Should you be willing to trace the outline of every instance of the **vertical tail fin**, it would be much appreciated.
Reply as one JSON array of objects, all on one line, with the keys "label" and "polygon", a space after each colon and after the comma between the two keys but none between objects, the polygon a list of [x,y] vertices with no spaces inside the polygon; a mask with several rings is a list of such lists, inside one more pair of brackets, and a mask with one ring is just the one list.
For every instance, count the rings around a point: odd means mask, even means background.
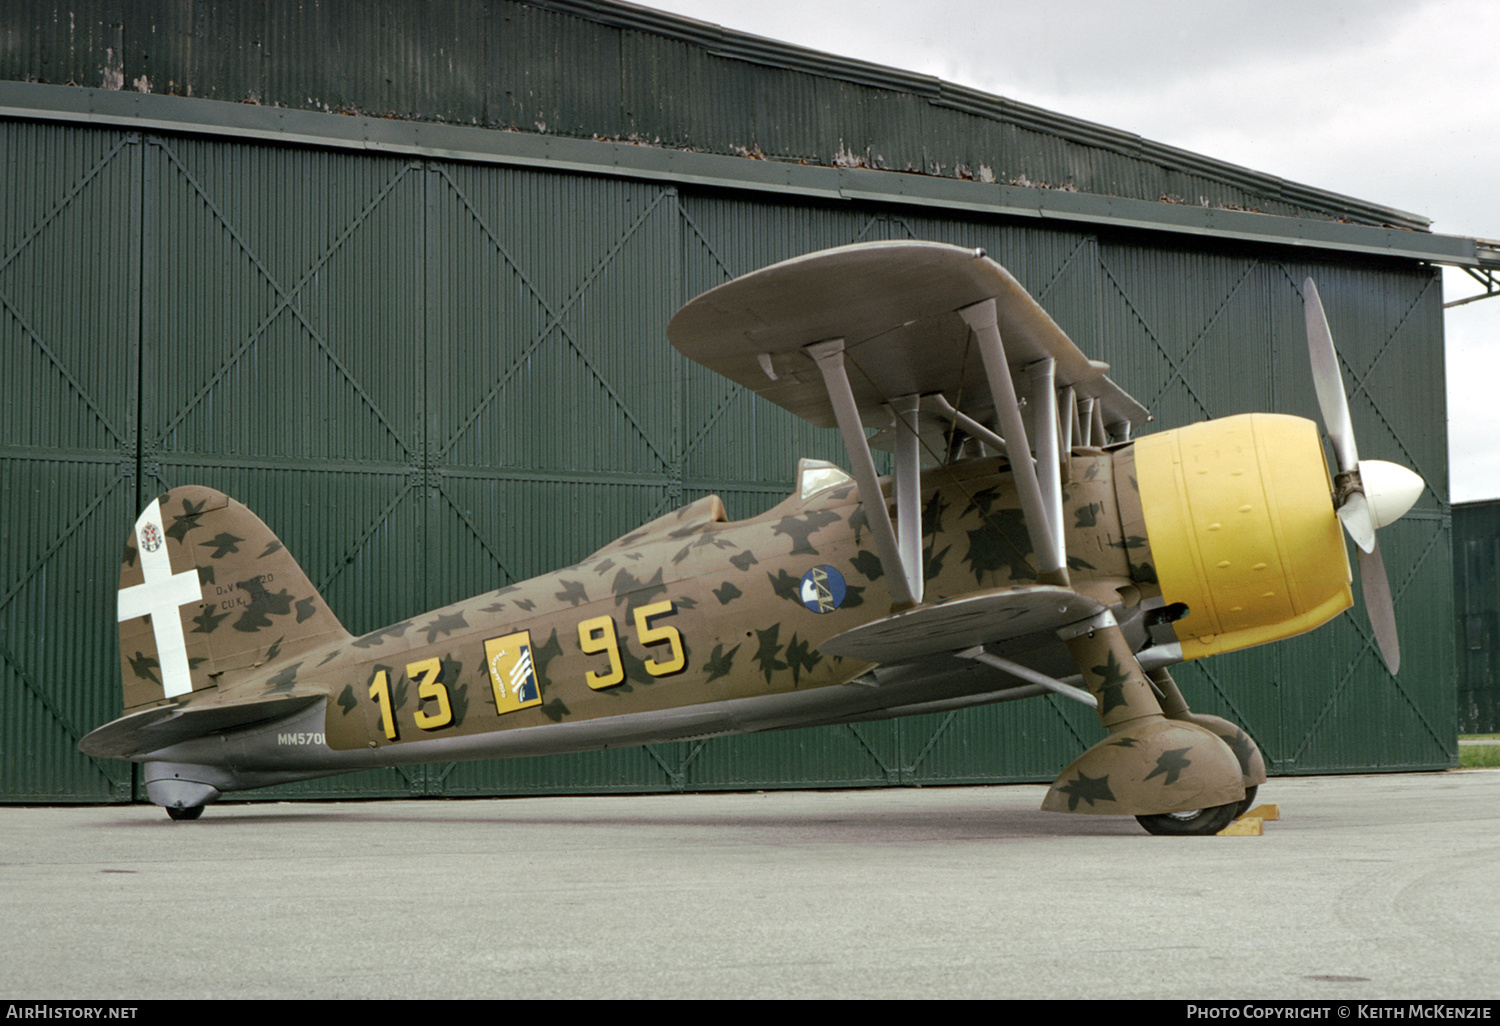
[{"label": "vertical tail fin", "polygon": [[125,710],[215,687],[224,673],[256,665],[350,636],[283,545],[254,513],[222,493],[205,487],[180,487],[158,497],[140,514],[126,546],[117,597]]}]

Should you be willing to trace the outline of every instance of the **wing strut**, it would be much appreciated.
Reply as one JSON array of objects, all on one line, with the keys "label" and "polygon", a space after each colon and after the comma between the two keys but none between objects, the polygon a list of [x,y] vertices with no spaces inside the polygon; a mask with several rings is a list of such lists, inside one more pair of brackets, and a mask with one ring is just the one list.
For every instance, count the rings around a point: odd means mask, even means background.
[{"label": "wing strut", "polygon": [[1063,518],[1061,476],[1060,426],[1055,378],[1055,359],[1045,358],[1028,365],[1025,369],[1030,395],[1036,451],[1036,464],[1042,496],[1045,503],[1048,525],[1053,545],[1052,556],[1058,567],[1066,567],[1065,534],[1062,528]]},{"label": "wing strut", "polygon": [[1075,387],[1069,385],[1062,392],[1059,402],[1061,414],[1059,420],[1061,432],[1061,452],[1063,460],[1067,459],[1079,435],[1078,428],[1079,420]]},{"label": "wing strut", "polygon": [[[1050,420],[1036,419],[1047,426],[1038,433],[1051,439],[1052,459],[1039,459],[1045,468],[1050,462],[1049,488],[1056,479],[1056,501],[1052,504],[1045,502],[1031,455],[1015,389],[998,329],[995,300],[990,298],[957,311],[969,326],[979,346],[1005,443],[1005,447],[1018,489],[1025,521],[1038,562],[1038,582],[1069,586],[1060,513],[1055,521],[1048,517],[1049,504],[1061,509],[1060,478],[1053,477],[1059,472],[1055,422],[1055,395],[1052,391],[1050,368],[1045,372],[1046,388],[1038,390],[1053,395]],[[1047,446],[1039,443],[1039,455]]]},{"label": "wing strut", "polygon": [[1097,709],[1097,700],[1087,690],[1066,684],[1023,665],[988,652],[980,645],[954,653],[957,657],[981,663],[1054,693]]},{"label": "wing strut", "polygon": [[942,393],[922,397],[938,414],[959,427],[997,452],[1006,452],[1005,441],[987,427],[953,407]]},{"label": "wing strut", "polygon": [[[922,593],[921,540],[918,507],[920,496],[915,482],[919,472],[916,437],[898,411],[897,465],[895,478],[898,513],[903,522],[903,536],[915,555],[910,565],[904,562],[882,489],[880,488],[869,446],[844,365],[844,339],[835,338],[805,346],[805,351],[814,359],[821,373],[847,452],[878,553],[884,567],[893,604],[899,610],[920,604]],[[905,512],[909,508],[916,522]]]},{"label": "wing strut", "polygon": [[1076,417],[1081,445],[1090,446],[1095,444],[1093,438],[1095,399],[1091,398],[1086,398],[1081,401]]},{"label": "wing strut", "polygon": [[915,394],[898,397],[887,404],[896,422],[896,436],[894,486],[897,511],[897,531],[898,553],[906,579],[907,589],[915,603],[920,604],[923,598],[924,582],[920,504],[920,440],[916,429],[919,422],[921,398]]}]

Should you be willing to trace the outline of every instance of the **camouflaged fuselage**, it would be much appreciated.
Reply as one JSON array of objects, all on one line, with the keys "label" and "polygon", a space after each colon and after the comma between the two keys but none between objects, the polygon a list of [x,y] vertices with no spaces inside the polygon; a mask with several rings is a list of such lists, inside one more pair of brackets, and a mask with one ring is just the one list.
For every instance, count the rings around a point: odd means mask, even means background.
[{"label": "camouflaged fuselage", "polygon": [[[758,517],[729,522],[717,497],[707,497],[634,531],[573,566],[411,618],[369,634],[305,647],[288,642],[302,597],[291,588],[239,632],[271,639],[290,654],[219,671],[188,703],[245,701],[274,691],[323,692],[327,703],[253,741],[230,745],[235,766],[287,772],[591,748],[861,717],[884,708],[1005,686],[975,671],[929,694],[918,684],[895,688],[839,687],[871,670],[870,664],[819,653],[824,640],[892,613],[884,575],[854,483],[838,481],[801,491]],[[967,460],[924,473],[922,501],[926,604],[1036,581],[1031,543],[1004,459]],[[1072,458],[1064,496],[1071,587],[1109,606],[1136,605],[1155,582],[1141,536],[1128,528],[1140,508],[1127,458],[1097,450],[1077,450]],[[174,746],[151,757],[187,762],[210,761],[230,754],[207,739]],[[183,621],[209,633],[232,628],[187,608]],[[1055,638],[1047,638],[1051,673],[1067,652]],[[216,550],[199,541],[196,558],[212,566]]]}]

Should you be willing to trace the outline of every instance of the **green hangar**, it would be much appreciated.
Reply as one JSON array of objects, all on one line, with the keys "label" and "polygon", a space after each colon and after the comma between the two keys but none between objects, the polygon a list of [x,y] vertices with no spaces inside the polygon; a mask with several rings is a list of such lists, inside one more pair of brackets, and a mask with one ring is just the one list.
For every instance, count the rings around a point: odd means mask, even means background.
[{"label": "green hangar", "polygon": [[[7,801],[130,801],[142,793],[131,764],[81,755],[78,739],[121,712],[114,597],[122,544],[141,507],[170,486],[205,484],[242,500],[279,534],[346,625],[357,633],[573,562],[646,520],[713,493],[736,519],[764,511],[790,491],[799,455],[844,460],[840,441],[677,356],[664,335],[671,314],[698,293],[778,260],[850,242],[916,238],[983,248],[1013,273],[1081,348],[1167,427],[1259,409],[1316,417],[1298,289],[1314,275],[1338,338],[1356,429],[1371,450],[1412,467],[1428,484],[1414,510],[1381,535],[1405,650],[1400,678],[1387,674],[1361,608],[1293,641],[1183,665],[1178,678],[1193,707],[1241,723],[1259,742],[1272,774],[1444,768],[1457,759],[1453,606],[1439,264],[1492,267],[1495,254],[1409,214],[1311,188],[936,79],[838,58],[607,0],[239,3],[82,0],[5,7],[0,67],[0,371],[6,421],[0,452],[0,797]],[[368,771],[258,792],[269,797],[460,795],[1045,781],[1101,735],[1091,711],[1051,697],[906,719],[531,759]]]}]

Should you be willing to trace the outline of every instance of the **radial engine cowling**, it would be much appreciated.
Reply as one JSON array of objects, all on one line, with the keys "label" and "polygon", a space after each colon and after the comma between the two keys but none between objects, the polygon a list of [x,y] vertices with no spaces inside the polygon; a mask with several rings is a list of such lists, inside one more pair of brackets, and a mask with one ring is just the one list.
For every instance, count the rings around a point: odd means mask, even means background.
[{"label": "radial engine cowling", "polygon": [[1135,443],[1136,473],[1149,547],[1165,602],[1185,604],[1187,612],[1173,624],[1185,658],[1196,658],[1282,639],[1316,628],[1352,605],[1350,570],[1318,429],[1310,420],[1285,415],[1256,413],[1225,418],[1143,437]]}]

